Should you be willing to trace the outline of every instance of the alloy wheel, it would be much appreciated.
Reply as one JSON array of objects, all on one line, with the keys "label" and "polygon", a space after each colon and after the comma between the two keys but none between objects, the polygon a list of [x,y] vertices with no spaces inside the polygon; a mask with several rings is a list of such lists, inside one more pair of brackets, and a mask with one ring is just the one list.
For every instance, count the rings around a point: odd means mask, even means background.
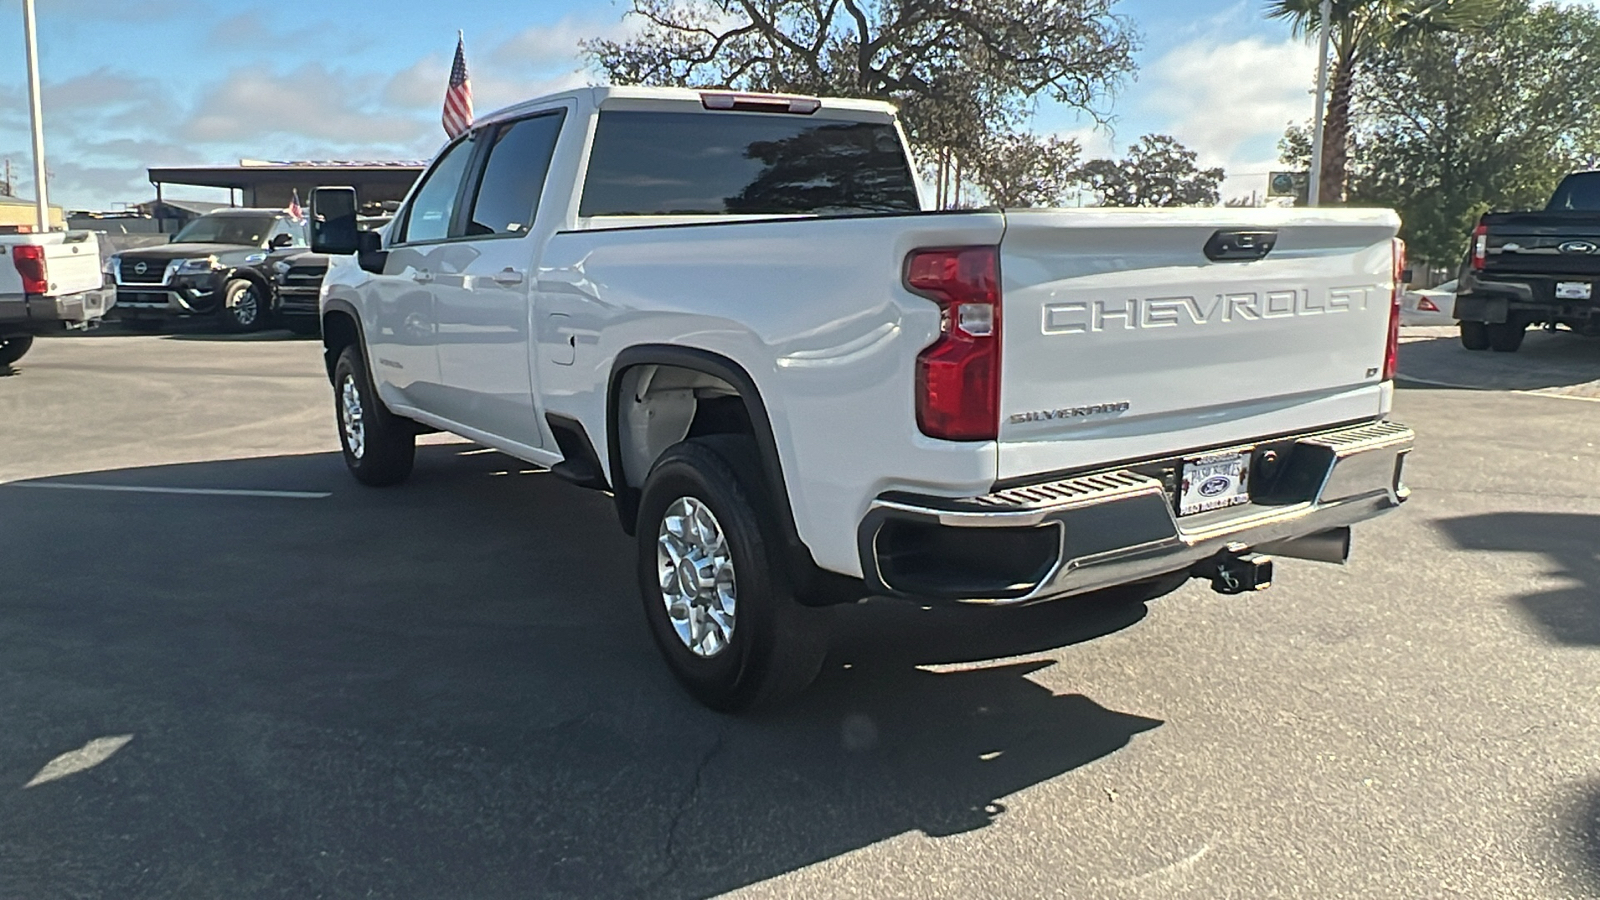
[{"label": "alloy wheel", "polygon": [[365,434],[364,413],[360,393],[353,374],[346,373],[340,388],[340,401],[341,423],[349,452],[354,459],[359,460],[363,458],[365,447]]},{"label": "alloy wheel", "polygon": [[737,592],[734,565],[726,537],[716,517],[705,503],[694,497],[681,497],[669,506],[662,518],[658,532],[657,555],[659,582],[663,602],[677,636],[691,652],[702,658],[715,657],[728,647],[734,632]]}]

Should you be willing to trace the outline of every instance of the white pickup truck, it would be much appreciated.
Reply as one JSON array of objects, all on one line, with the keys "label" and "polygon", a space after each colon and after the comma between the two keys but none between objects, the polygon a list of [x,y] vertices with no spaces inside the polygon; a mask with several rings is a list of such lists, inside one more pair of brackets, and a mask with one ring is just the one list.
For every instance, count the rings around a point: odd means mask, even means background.
[{"label": "white pickup truck", "polygon": [[325,188],[314,198],[313,248],[336,256],[321,289],[322,332],[346,464],[363,484],[396,484],[410,473],[417,432],[448,430],[614,496],[623,527],[638,537],[638,579],[648,624],[671,669],[694,696],[718,710],[745,710],[800,690],[818,673],[828,642],[815,608],[875,595],[994,605],[1026,604],[1116,587],[1122,596],[1154,597],[1199,576],[1227,594],[1266,587],[1271,555],[1344,562],[1351,525],[1401,505],[1412,431],[1390,421],[1402,250],[1393,212],[1364,210],[928,211],[891,107],[875,102],[665,89],[592,88],[543,97],[485,117],[441,152],[383,234],[357,231],[353,191]]},{"label": "white pickup truck", "polygon": [[114,289],[107,287],[98,233],[85,231],[31,233],[0,233],[0,313],[0,369],[18,361],[31,347],[36,335],[88,327],[99,322],[115,302]]}]

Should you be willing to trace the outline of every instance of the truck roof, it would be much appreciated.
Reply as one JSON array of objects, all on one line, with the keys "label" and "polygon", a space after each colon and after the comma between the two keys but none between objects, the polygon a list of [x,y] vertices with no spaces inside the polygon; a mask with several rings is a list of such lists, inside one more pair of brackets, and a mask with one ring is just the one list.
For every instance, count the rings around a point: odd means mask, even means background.
[{"label": "truck roof", "polygon": [[[666,87],[624,86],[593,86],[545,95],[514,104],[478,118],[476,124],[514,116],[530,109],[546,105],[553,101],[570,99],[592,108],[621,105],[637,108],[634,104],[660,104],[665,108],[691,105],[695,109],[702,109],[702,95],[736,93],[744,96],[761,97],[799,95],[778,95],[710,88],[701,89]],[[897,111],[895,105],[882,101],[848,98],[815,97],[821,104],[815,114],[832,113],[893,117]]]}]

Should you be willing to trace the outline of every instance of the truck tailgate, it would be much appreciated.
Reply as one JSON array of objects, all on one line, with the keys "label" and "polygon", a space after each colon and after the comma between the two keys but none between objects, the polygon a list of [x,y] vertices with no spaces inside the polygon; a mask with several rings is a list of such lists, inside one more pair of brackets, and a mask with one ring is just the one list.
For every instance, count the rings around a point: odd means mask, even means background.
[{"label": "truck tailgate", "polygon": [[[1394,281],[1392,240],[1400,224],[1393,212],[1368,210],[1205,210],[1145,211],[1009,211],[1001,251],[1003,336],[998,474],[1002,482],[1120,462],[1175,454],[1380,416],[1387,411],[1392,391],[1382,380]],[[1276,242],[1265,259],[1212,262],[1205,248],[1219,232],[1260,232]]]},{"label": "truck tailgate", "polygon": [[94,233],[72,232],[64,236],[64,241],[44,243],[47,279],[50,287],[47,295],[54,296],[68,295],[101,288],[103,282],[98,239]]}]

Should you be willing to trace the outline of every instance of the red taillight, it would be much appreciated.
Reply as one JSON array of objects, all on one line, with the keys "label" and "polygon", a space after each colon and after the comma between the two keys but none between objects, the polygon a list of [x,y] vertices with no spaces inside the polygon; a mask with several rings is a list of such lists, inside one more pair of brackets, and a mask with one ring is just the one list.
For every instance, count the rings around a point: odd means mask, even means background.
[{"label": "red taillight", "polygon": [[1476,228],[1473,234],[1471,253],[1471,266],[1473,270],[1480,271],[1485,270],[1488,251],[1488,225],[1481,222]]},{"label": "red taillight", "polygon": [[918,428],[927,436],[954,441],[981,441],[997,439],[999,426],[1001,314],[998,247],[985,246],[915,250],[906,259],[904,282],[908,290],[937,302],[941,309],[941,336],[918,355],[916,380]]},{"label": "red taillight", "polygon": [[15,268],[21,277],[24,294],[44,294],[48,292],[48,285],[43,247],[36,245],[20,245],[13,248],[13,260]]},{"label": "red taillight", "polygon": [[1407,263],[1406,246],[1403,240],[1396,237],[1393,241],[1393,283],[1390,314],[1388,326],[1386,350],[1383,371],[1383,380],[1388,381],[1393,379],[1397,373],[1402,296],[1405,290],[1404,275]]},{"label": "red taillight", "polygon": [[1419,298],[1418,305],[1418,310],[1426,312],[1440,312],[1439,308],[1431,300],[1425,298]]}]

